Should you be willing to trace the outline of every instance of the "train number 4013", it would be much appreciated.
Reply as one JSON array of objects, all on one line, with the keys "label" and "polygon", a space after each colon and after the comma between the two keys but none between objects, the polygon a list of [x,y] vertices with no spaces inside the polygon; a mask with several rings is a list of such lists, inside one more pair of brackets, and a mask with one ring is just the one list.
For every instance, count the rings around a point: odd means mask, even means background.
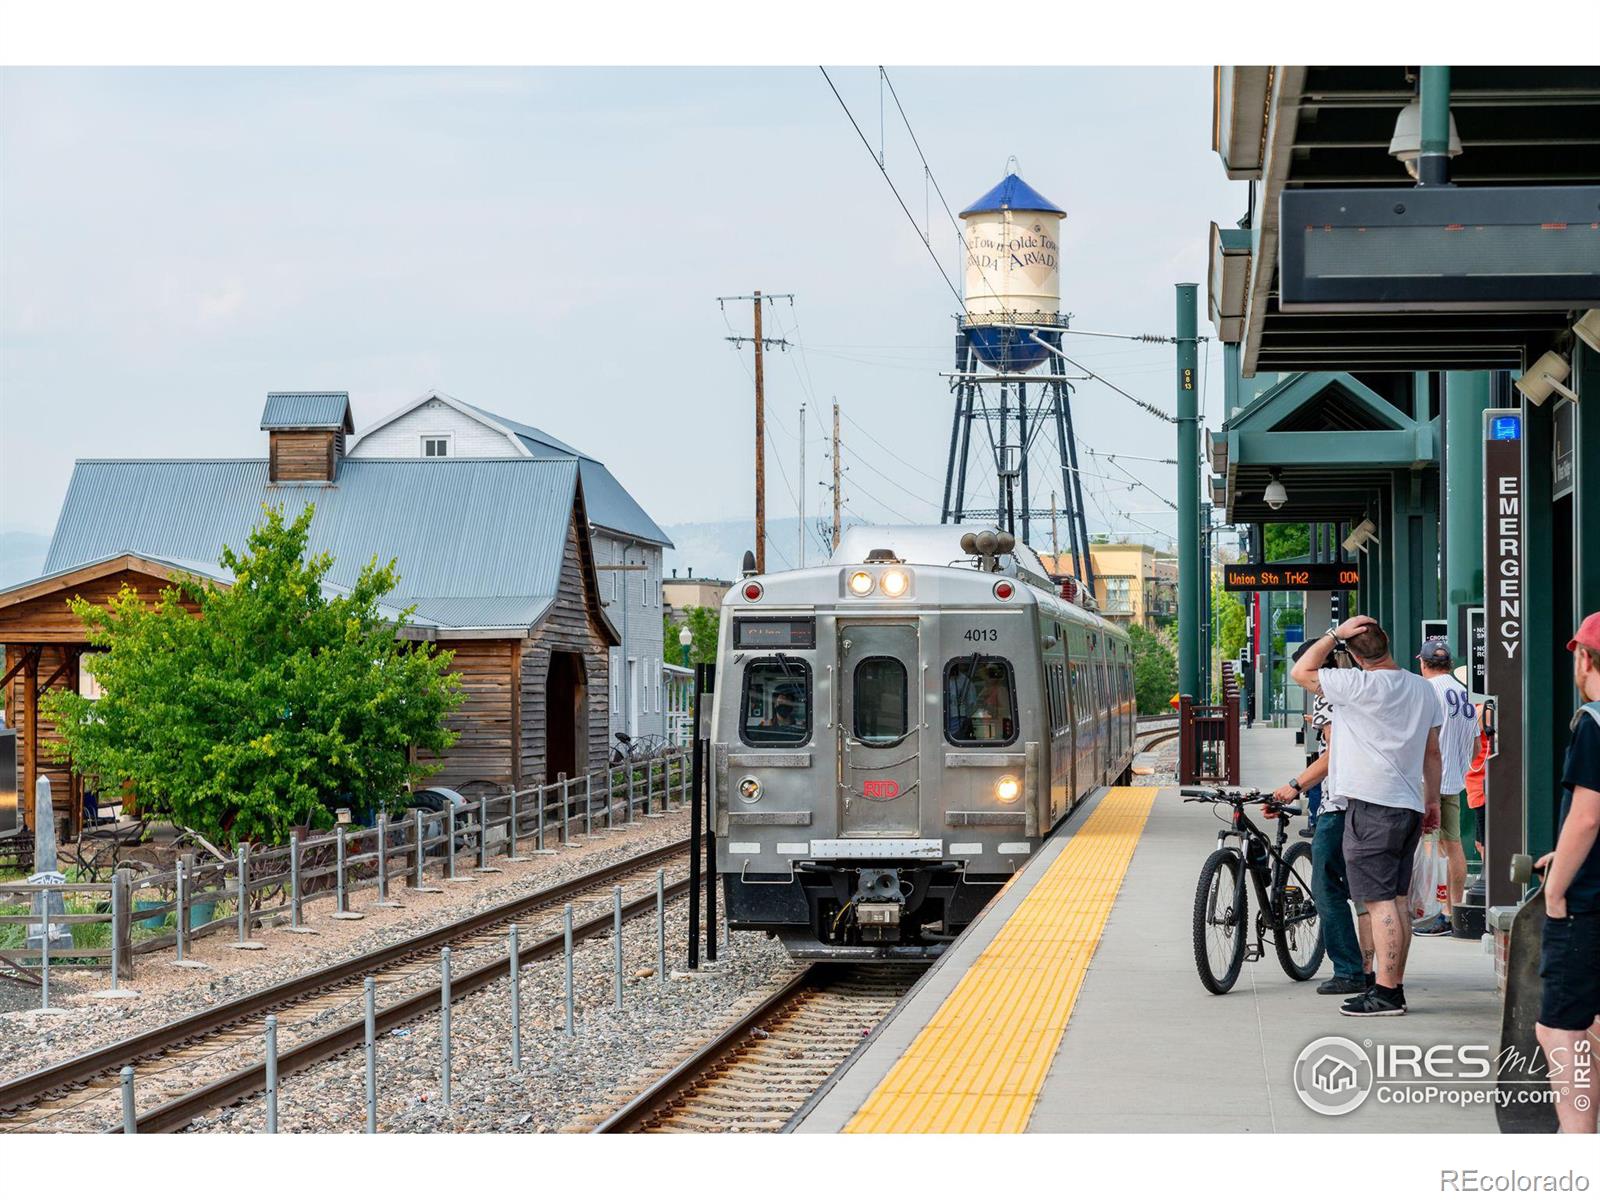
[{"label": "train number 4013", "polygon": [[970,629],[963,635],[965,640],[972,642],[997,642],[999,638],[997,629],[993,628],[985,629]]}]

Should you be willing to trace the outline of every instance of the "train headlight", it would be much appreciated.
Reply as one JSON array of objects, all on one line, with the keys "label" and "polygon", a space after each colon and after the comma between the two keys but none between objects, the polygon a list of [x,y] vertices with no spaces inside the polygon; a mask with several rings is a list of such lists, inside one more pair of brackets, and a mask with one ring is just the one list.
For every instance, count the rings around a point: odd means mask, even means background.
[{"label": "train headlight", "polygon": [[741,798],[746,802],[753,803],[759,800],[763,790],[760,781],[753,777],[745,777],[737,784],[737,789]]},{"label": "train headlight", "polygon": [[905,594],[909,585],[909,577],[906,571],[898,569],[888,569],[880,576],[879,587],[884,594],[891,598],[897,598]]},{"label": "train headlight", "polygon": [[997,800],[1008,804],[1018,799],[1022,790],[1020,782],[1015,776],[1007,775],[1000,778],[995,784],[994,793]]},{"label": "train headlight", "polygon": [[857,596],[866,596],[873,590],[874,584],[873,576],[868,571],[856,571],[849,576],[848,587],[851,593]]}]

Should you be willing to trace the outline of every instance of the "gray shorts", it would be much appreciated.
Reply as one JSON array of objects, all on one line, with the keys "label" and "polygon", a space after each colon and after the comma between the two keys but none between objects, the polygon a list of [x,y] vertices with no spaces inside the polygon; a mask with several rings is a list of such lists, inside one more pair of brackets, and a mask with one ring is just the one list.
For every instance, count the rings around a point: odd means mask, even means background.
[{"label": "gray shorts", "polygon": [[1387,806],[1351,798],[1348,807],[1342,846],[1349,889],[1354,900],[1370,903],[1409,895],[1414,857],[1420,839],[1422,814],[1410,809]]}]

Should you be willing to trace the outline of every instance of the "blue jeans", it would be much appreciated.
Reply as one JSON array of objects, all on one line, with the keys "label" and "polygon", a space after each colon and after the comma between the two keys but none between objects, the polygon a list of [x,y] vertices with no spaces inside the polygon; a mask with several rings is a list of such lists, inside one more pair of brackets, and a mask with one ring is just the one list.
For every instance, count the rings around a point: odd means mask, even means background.
[{"label": "blue jeans", "polygon": [[1336,976],[1355,979],[1364,979],[1363,960],[1352,915],[1342,847],[1346,812],[1323,808],[1316,821],[1312,849],[1312,890],[1323,933],[1326,950]]}]

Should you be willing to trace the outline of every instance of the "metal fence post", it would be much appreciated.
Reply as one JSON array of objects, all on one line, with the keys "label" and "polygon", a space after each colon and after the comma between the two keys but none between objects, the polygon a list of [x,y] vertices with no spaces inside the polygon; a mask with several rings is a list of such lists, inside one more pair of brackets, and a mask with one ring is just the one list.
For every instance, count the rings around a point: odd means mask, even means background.
[{"label": "metal fence post", "polygon": [[606,794],[605,825],[608,832],[614,828],[615,780],[615,771],[608,765],[606,769]]},{"label": "metal fence post", "polygon": [[442,889],[425,885],[424,876],[426,839],[424,829],[424,817],[421,809],[413,809],[413,830],[414,876],[412,891],[419,893],[439,893]]},{"label": "metal fence post", "polygon": [[456,806],[453,801],[447,800],[445,805],[446,819],[446,870],[445,877],[447,882],[456,882]]},{"label": "metal fence post", "polygon": [[265,949],[264,943],[249,940],[248,936],[250,927],[248,891],[249,875],[249,844],[242,841],[237,848],[236,859],[237,889],[237,925],[238,939],[233,945],[234,949],[252,950]]},{"label": "metal fence post", "polygon": [[441,1014],[440,1037],[442,1081],[441,1086],[441,1101],[447,1108],[451,1102],[451,963],[449,946],[441,950]]},{"label": "metal fence post", "polygon": [[664,986],[666,979],[665,886],[665,870],[658,869],[656,877],[657,941],[657,963],[658,985]]},{"label": "metal fence post", "polygon": [[266,1132],[275,1135],[278,1131],[278,1066],[277,1043],[277,1016],[268,1015],[265,1020],[265,1084]]},{"label": "metal fence post", "polygon": [[522,1055],[520,1022],[521,1014],[519,938],[519,927],[514,923],[509,930],[509,945],[508,952],[510,997],[511,1005],[512,1067],[515,1074],[522,1071]]},{"label": "metal fence post", "polygon": [[571,846],[570,827],[570,797],[569,784],[566,776],[563,772],[559,778],[559,787],[562,807],[561,812],[562,846]]},{"label": "metal fence post", "polygon": [[519,792],[514,787],[509,797],[507,831],[505,852],[506,862],[518,862],[525,861],[517,852],[517,847],[519,816]]},{"label": "metal fence post", "polygon": [[376,907],[399,908],[404,906],[390,897],[388,864],[389,858],[388,819],[386,814],[378,814],[376,821],[378,852],[378,876],[379,898],[375,903]]},{"label": "metal fence post", "polygon": [[376,1020],[375,977],[368,976],[364,980],[364,1035],[365,1069],[366,1133],[377,1134],[376,1035]]},{"label": "metal fence post", "polygon": [[632,760],[628,759],[624,765],[624,769],[626,773],[626,824],[630,826],[637,824],[635,813],[635,775]]},{"label": "metal fence post", "polygon": [[50,1003],[50,955],[53,930],[52,924],[51,889],[49,885],[44,885],[43,900],[41,949],[41,992],[38,1013],[53,1013]]},{"label": "metal fence post", "polygon": [[488,796],[480,797],[478,816],[479,829],[478,833],[479,849],[477,873],[500,873],[501,868],[489,865],[489,833]]},{"label": "metal fence post", "polygon": [[133,1066],[123,1066],[120,1071],[123,1130],[124,1135],[132,1135],[137,1133],[137,1121],[134,1086],[135,1072]]},{"label": "metal fence post", "polygon": [[623,918],[622,887],[616,884],[613,889],[614,962],[615,976],[614,990],[615,1004],[619,1012],[623,1007],[623,983],[624,955],[622,942]]},{"label": "metal fence post", "polygon": [[346,865],[347,859],[347,826],[341,825],[337,829],[336,852],[336,886],[337,890],[336,911],[330,915],[332,919],[343,920],[358,920],[364,918],[364,914],[349,910],[347,900]]},{"label": "metal fence post", "polygon": [[564,947],[565,1033],[570,1036],[575,1033],[574,1018],[574,968],[573,945],[573,906],[567,903],[564,908],[563,921]]},{"label": "metal fence post", "polygon": [[536,833],[536,853],[542,854],[546,852],[545,842],[546,804],[546,795],[544,786],[541,784],[535,789],[538,800],[538,807]]},{"label": "metal fence post", "polygon": [[585,828],[585,839],[593,835],[592,808],[592,790],[593,772],[586,774],[584,778]]}]

